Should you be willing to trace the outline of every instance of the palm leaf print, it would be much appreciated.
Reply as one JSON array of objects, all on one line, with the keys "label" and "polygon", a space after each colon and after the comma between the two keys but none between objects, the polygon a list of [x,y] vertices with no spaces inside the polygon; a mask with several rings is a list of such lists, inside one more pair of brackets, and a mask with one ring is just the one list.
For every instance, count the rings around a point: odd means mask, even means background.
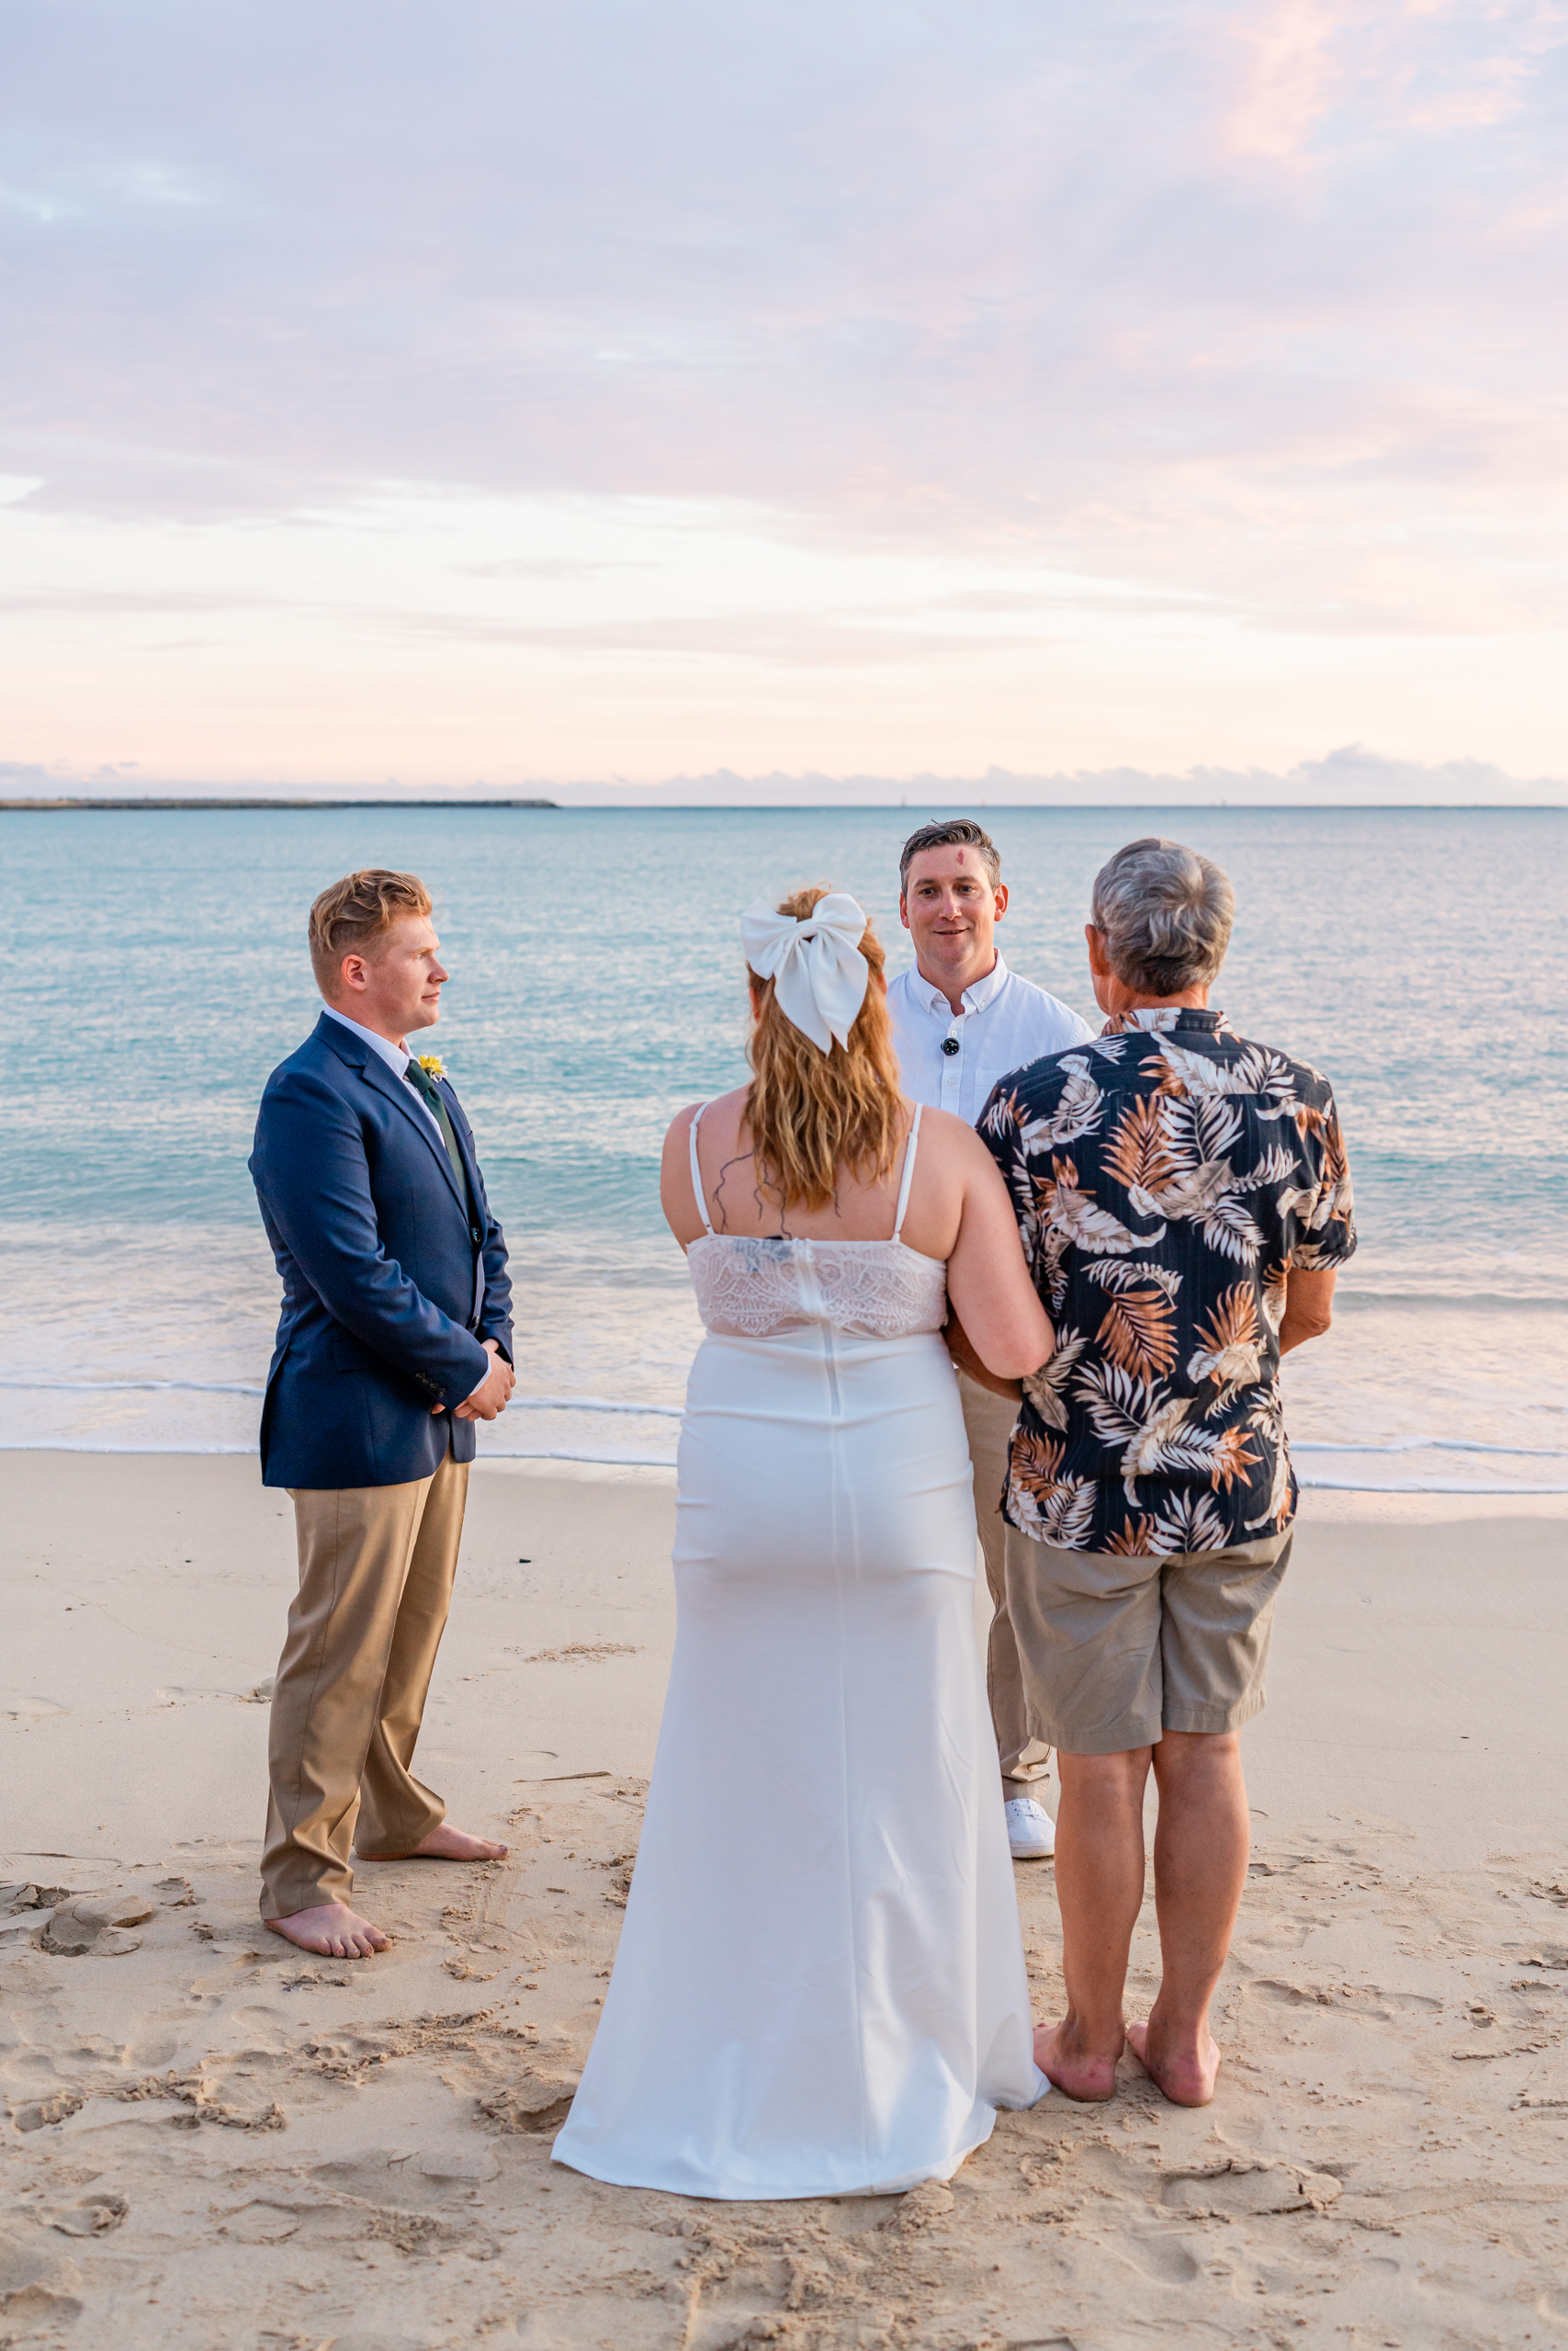
[{"label": "palm leaf print", "polygon": [[1115,1259],[1094,1260],[1079,1269],[1083,1278],[1109,1291],[1121,1294],[1149,1284],[1158,1287],[1167,1297],[1174,1300],[1179,1292],[1183,1276],[1176,1271],[1153,1264],[1135,1264]]},{"label": "palm leaf print", "polygon": [[1268,1094],[1283,1107],[1282,1097],[1289,1096],[1293,1109],[1294,1088],[1288,1062],[1281,1056],[1263,1046],[1250,1046],[1232,1062],[1177,1045],[1169,1036],[1161,1036],[1157,1049],[1166,1065],[1167,1079],[1162,1080],[1161,1091],[1200,1096]]},{"label": "palm leaf print", "polygon": [[1111,1299],[1096,1336],[1100,1344],[1122,1368],[1147,1382],[1172,1370],[1176,1352],[1176,1317],[1174,1308],[1159,1288],[1151,1286],[1132,1290]]},{"label": "palm leaf print", "polygon": [[1099,1206],[1090,1194],[1079,1190],[1077,1165],[1070,1157],[1053,1156],[1054,1181],[1042,1187],[1041,1205],[1052,1227],[1070,1245],[1076,1245],[1094,1254],[1128,1255],[1134,1249],[1150,1245],[1139,1239],[1110,1212]]},{"label": "palm leaf print", "polygon": [[1259,1464],[1261,1457],[1247,1449],[1246,1430],[1232,1427],[1211,1440],[1213,1449],[1211,1470],[1211,1484],[1216,1492],[1222,1487],[1228,1494],[1236,1479]]},{"label": "palm leaf print", "polygon": [[1238,1196],[1226,1191],[1194,1217],[1206,1244],[1240,1264],[1248,1265],[1256,1260],[1265,1236]]},{"label": "palm leaf print", "polygon": [[1151,1193],[1165,1184],[1174,1171],[1174,1164],[1161,1118],[1162,1106],[1156,1096],[1135,1096],[1122,1114],[1114,1135],[1103,1156],[1103,1163],[1125,1188]]},{"label": "palm leaf print", "polygon": [[1158,1547],[1156,1538],[1156,1521],[1145,1513],[1134,1520],[1129,1520],[1121,1532],[1104,1543],[1103,1548],[1108,1554],[1139,1557],[1157,1556]]},{"label": "palm leaf print", "polygon": [[1105,1099],[1080,1055],[1063,1056],[1061,1065],[1069,1074],[1054,1113],[1048,1118],[1032,1120],[1020,1125],[1020,1137],[1025,1149],[1031,1151],[1068,1144],[1097,1132],[1102,1121]]},{"label": "palm leaf print", "polygon": [[1065,1452],[1060,1442],[1021,1429],[1014,1437],[1010,1458],[1010,1489],[1015,1508],[1032,1521],[1036,1538],[1060,1548],[1082,1548],[1091,1528],[1097,1490],[1096,1481],[1059,1475]]},{"label": "palm leaf print", "polygon": [[1355,1245],[1345,1146],[1330,1086],[1316,1071],[1237,1034],[1222,1018],[1166,1007],[1109,1020],[1101,1036],[1007,1082],[982,1129],[1009,1182],[1032,1275],[1060,1332],[1055,1359],[1023,1384],[1030,1444],[1021,1448],[1010,1511],[1019,1527],[1047,1542],[1156,1562],[1168,1554],[1214,1552],[1289,1524],[1294,1496],[1277,1383],[1278,1343],[1293,1270],[1341,1263]]},{"label": "palm leaf print", "polygon": [[1222,1294],[1197,1332],[1201,1344],[1188,1362],[1188,1377],[1195,1382],[1212,1380],[1218,1384],[1218,1393],[1208,1410],[1211,1419],[1246,1386],[1258,1381],[1261,1368],[1261,1344],[1255,1295],[1251,1284],[1238,1282]]},{"label": "palm leaf print", "polygon": [[1291,1106],[1293,1121],[1304,1145],[1310,1137],[1323,1147],[1325,1176],[1336,1181],[1346,1172],[1347,1158],[1337,1112],[1331,1099],[1325,1110],[1304,1102],[1293,1102]]},{"label": "palm leaf print", "polygon": [[1239,1181],[1244,1189],[1254,1190],[1283,1182],[1297,1171],[1299,1165],[1297,1155],[1277,1146],[1270,1148]]},{"label": "palm leaf print", "polygon": [[1075,1385],[1074,1394],[1087,1405],[1095,1432],[1108,1444],[1127,1444],[1139,1439],[1164,1402],[1163,1389],[1155,1389],[1113,1363],[1092,1362],[1084,1366]]},{"label": "palm leaf print", "polygon": [[1262,1391],[1257,1403],[1247,1416],[1247,1426],[1257,1431],[1272,1457],[1272,1476],[1269,1499],[1260,1516],[1245,1521],[1247,1531],[1277,1527],[1282,1531],[1293,1515],[1291,1489],[1292,1469],[1285,1430],[1282,1400],[1276,1387]]},{"label": "palm leaf print", "polygon": [[987,1105],[980,1121],[977,1131],[1005,1141],[1018,1126],[1016,1092],[998,1096]]},{"label": "palm leaf print", "polygon": [[1014,1434],[1010,1457],[1010,1474],[1011,1480],[1032,1496],[1036,1496],[1049,1486],[1058,1475],[1065,1455],[1064,1446],[1055,1439],[1021,1428]]},{"label": "palm leaf print", "polygon": [[1330,1174],[1326,1159],[1322,1180],[1318,1184],[1283,1189],[1276,1196],[1276,1208],[1280,1216],[1295,1215],[1306,1231],[1318,1231],[1334,1220],[1349,1218],[1353,1213],[1353,1189],[1341,1147],[1339,1155],[1340,1172],[1337,1179]]},{"label": "palm leaf print", "polygon": [[1065,1430],[1069,1423],[1065,1394],[1066,1382],[1089,1341],[1081,1331],[1058,1335],[1057,1343],[1048,1362],[1038,1371],[1026,1376],[1021,1385],[1041,1420],[1048,1428]]},{"label": "palm leaf print", "polygon": [[[1157,1192],[1139,1185],[1129,1190],[1130,1204],[1139,1214],[1196,1223],[1207,1245],[1246,1265],[1254,1261],[1264,1235],[1241,1198],[1243,1180],[1237,1178],[1228,1155],[1242,1130],[1242,1111],[1236,1102],[1213,1096],[1161,1105],[1161,1127],[1169,1150],[1172,1175]],[[1152,1246],[1155,1236],[1141,1246]]]},{"label": "palm leaf print", "polygon": [[1266,1268],[1259,1276],[1259,1289],[1262,1310],[1269,1330],[1277,1336],[1282,1322],[1287,1301],[1288,1266],[1280,1260]]},{"label": "palm leaf print", "polygon": [[1041,1495],[1034,1509],[1041,1540],[1059,1549],[1086,1549],[1092,1528],[1097,1491],[1097,1481],[1071,1476],[1060,1479]]},{"label": "palm leaf print", "polygon": [[1238,1103],[1217,1096],[1198,1098],[1181,1109],[1172,1108],[1167,1118],[1168,1128],[1179,1133],[1185,1127],[1190,1156],[1202,1163],[1216,1163],[1225,1159],[1242,1133],[1244,1116]]},{"label": "palm leaf print", "polygon": [[1197,1553],[1228,1548],[1231,1537],[1221,1514],[1211,1497],[1180,1490],[1172,1495],[1156,1521],[1156,1540],[1151,1547],[1158,1554]]}]

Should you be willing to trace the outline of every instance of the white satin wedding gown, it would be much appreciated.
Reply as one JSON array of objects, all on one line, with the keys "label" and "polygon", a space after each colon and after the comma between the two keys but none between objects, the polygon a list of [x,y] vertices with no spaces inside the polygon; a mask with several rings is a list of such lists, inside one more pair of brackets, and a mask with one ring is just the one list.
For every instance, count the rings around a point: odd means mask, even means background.
[{"label": "white satin wedding gown", "polygon": [[691,1127],[694,1184],[706,1231],[688,1253],[706,1336],[693,1363],[678,1458],[677,1645],[620,1949],[593,2046],[554,2158],[601,2180],[717,2199],[898,2192],[951,2175],[993,2131],[996,2108],[1031,2106],[1049,2086],[1032,2064],[1029,1999],[998,1769],[973,1619],[976,1531],[969,1464],[953,1372],[942,1342],[946,1268],[901,1242],[919,1125],[911,1128],[891,1240],[857,1242],[717,1236],[709,1220],[695,1152],[699,1112]]}]

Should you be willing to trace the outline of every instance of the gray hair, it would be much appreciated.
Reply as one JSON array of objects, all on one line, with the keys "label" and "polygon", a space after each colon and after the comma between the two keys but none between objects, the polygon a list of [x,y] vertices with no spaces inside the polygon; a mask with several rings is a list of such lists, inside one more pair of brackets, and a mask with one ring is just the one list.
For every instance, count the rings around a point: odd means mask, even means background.
[{"label": "gray hair", "polygon": [[1164,837],[1145,837],[1122,847],[1099,872],[1093,886],[1092,920],[1105,939],[1108,957],[1118,978],[1157,998],[1168,998],[1207,984],[1219,973],[1229,941],[1235,909],[1232,886],[1224,870],[1201,854]]},{"label": "gray hair", "polygon": [[919,828],[905,842],[900,858],[900,894],[906,894],[909,866],[914,857],[924,851],[950,845],[976,848],[994,890],[1000,883],[1001,857],[987,832],[973,819],[931,821]]}]

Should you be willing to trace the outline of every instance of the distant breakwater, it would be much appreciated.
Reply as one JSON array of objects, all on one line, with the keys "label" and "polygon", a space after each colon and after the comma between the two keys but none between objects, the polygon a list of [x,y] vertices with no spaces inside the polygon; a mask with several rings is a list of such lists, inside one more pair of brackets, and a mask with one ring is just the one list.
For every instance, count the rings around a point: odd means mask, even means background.
[{"label": "distant breakwater", "polygon": [[65,811],[244,810],[334,808],[423,808],[465,809],[554,808],[560,804],[544,797],[515,797],[490,799],[357,797],[353,798],[175,797],[63,797],[55,798],[0,797],[0,811],[61,812]]}]

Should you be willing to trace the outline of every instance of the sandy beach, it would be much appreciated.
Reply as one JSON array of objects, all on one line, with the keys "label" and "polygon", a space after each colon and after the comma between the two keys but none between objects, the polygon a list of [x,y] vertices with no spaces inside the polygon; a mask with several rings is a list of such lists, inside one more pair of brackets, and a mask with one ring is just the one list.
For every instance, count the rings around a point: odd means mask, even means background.
[{"label": "sandy beach", "polygon": [[[489,1464],[474,1476],[458,1591],[420,1753],[459,1822],[512,1838],[504,1865],[367,1867],[359,1891],[395,1946],[362,1966],[309,1960],[259,1927],[255,1904],[268,1682],[293,1577],[291,1514],[245,1459],[35,1453],[0,1457],[6,1543],[0,2026],[6,2214],[0,2223],[0,2343],[417,2351],[467,2343],[635,2351],[917,2345],[920,2351],[1110,2351],[1123,2345],[1508,2345],[1568,2339],[1568,1726],[1561,1683],[1568,1551],[1562,1518],[1525,1505],[1483,1519],[1456,1505],[1310,1497],[1278,1619],[1268,1713],[1246,1736],[1256,1857],[1219,2021],[1227,2061],[1210,2110],[1169,2108],[1129,2060],[1112,2104],[1010,2115],[952,2185],[900,2198],[725,2207],[606,2188],[549,2165],[548,2142],[587,2046],[615,1944],[673,1633],[667,1564],[673,1481],[663,1473]],[[1016,1872],[1040,2013],[1059,1996],[1051,1868]],[[768,1792],[737,1780],[736,1836],[766,1836]],[[1135,1945],[1133,2014],[1148,1999],[1157,1955],[1149,1916]]]}]

